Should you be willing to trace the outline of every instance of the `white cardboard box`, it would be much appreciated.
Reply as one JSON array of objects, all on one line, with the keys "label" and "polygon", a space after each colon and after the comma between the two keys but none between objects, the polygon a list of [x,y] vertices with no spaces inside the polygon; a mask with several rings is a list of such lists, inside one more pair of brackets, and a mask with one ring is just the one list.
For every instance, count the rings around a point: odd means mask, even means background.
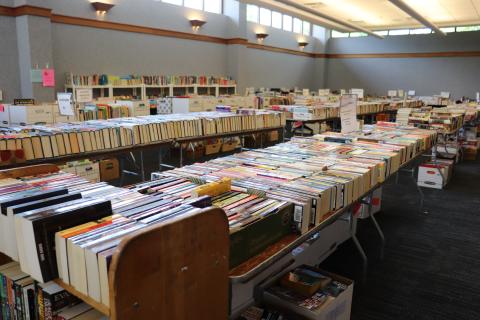
[{"label": "white cardboard box", "polygon": [[51,105],[42,105],[22,106],[18,105],[14,106],[13,105],[9,107],[10,111],[10,120],[11,124],[25,125],[29,125],[33,124],[42,123],[50,124],[54,122],[53,111]]},{"label": "white cardboard box", "polygon": [[419,166],[417,183],[419,186],[432,188],[439,189],[443,189],[448,182],[451,176],[453,165],[447,162],[443,162],[436,164],[427,163],[429,164],[423,164]]},{"label": "white cardboard box", "polygon": [[[0,126],[6,126],[10,125],[10,105],[6,104],[0,104]],[[3,107],[3,108],[1,107],[2,105]]]},{"label": "white cardboard box", "polygon": [[[382,188],[381,187],[376,189],[373,193],[372,198],[372,215],[378,213],[381,209],[382,192]],[[366,204],[360,204],[356,209],[354,213],[359,219],[365,219],[369,217],[368,212],[368,205]],[[365,198],[367,202],[370,199],[366,198]]]}]

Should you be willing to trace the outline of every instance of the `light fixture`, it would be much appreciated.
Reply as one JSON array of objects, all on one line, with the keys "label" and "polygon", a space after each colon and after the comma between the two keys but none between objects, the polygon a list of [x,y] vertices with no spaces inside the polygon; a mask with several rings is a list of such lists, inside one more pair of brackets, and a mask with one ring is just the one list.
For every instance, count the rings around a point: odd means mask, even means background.
[{"label": "light fixture", "polygon": [[114,7],[114,4],[107,3],[101,2],[91,2],[91,4],[96,11],[98,15],[105,15],[110,9]]},{"label": "light fixture", "polygon": [[303,50],[308,44],[308,42],[304,41],[299,41],[298,44],[301,50]]},{"label": "light fixture", "polygon": [[192,27],[192,28],[194,31],[198,31],[200,28],[201,27],[207,22],[202,20],[196,19],[192,19],[191,21],[190,19],[190,23]]},{"label": "light fixture", "polygon": [[263,40],[264,40],[270,35],[266,33],[256,33],[256,37],[259,42],[263,42]]}]

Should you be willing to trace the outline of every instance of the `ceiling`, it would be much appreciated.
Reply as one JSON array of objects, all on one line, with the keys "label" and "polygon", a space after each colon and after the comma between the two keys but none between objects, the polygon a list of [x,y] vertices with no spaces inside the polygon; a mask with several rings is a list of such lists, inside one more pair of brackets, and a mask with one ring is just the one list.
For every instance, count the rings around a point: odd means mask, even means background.
[{"label": "ceiling", "polygon": [[[388,0],[293,0],[318,11],[349,22],[355,25],[374,30],[422,27],[420,23],[398,8]],[[475,24],[480,24],[480,0],[402,0],[408,5],[424,17],[438,26],[453,26]]]}]

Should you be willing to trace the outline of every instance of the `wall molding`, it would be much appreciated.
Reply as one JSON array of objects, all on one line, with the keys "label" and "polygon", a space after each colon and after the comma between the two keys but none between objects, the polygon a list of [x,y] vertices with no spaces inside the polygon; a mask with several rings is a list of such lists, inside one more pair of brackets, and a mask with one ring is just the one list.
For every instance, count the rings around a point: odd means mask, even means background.
[{"label": "wall molding", "polygon": [[109,30],[146,34],[150,35],[188,40],[199,41],[227,45],[241,45],[246,46],[246,48],[306,57],[325,59],[391,59],[412,58],[473,57],[480,57],[480,51],[463,51],[429,52],[395,53],[363,53],[353,54],[331,53],[312,53],[303,51],[272,46],[251,42],[243,38],[231,38],[231,39],[205,35],[141,26],[122,23],[55,14],[51,9],[27,5],[15,7],[0,6],[0,16],[6,16],[17,17],[27,15],[49,18],[53,24],[54,23]]}]

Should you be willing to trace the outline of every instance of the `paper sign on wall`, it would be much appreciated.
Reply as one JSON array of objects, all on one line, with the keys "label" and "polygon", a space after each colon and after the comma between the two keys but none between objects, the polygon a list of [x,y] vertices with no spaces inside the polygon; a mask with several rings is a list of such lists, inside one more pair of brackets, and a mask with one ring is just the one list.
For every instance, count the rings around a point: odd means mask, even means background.
[{"label": "paper sign on wall", "polygon": [[91,89],[86,88],[84,89],[77,89],[76,92],[76,102],[83,103],[87,103],[92,101],[93,99],[93,90]]},{"label": "paper sign on wall", "polygon": [[355,131],[359,129],[357,118],[357,103],[358,99],[357,95],[351,94],[346,95],[342,95],[340,99],[340,107],[341,129],[341,133],[349,133]]},{"label": "paper sign on wall", "polygon": [[404,97],[404,90],[399,90],[397,91],[398,97]]},{"label": "paper sign on wall", "polygon": [[409,90],[408,92],[408,96],[415,96],[416,95],[416,91],[414,90]]},{"label": "paper sign on wall", "polygon": [[310,94],[310,90],[308,89],[303,89],[302,91],[302,95],[305,96],[309,96]]},{"label": "paper sign on wall", "polygon": [[388,90],[387,96],[390,97],[396,97],[397,95],[397,90]]},{"label": "paper sign on wall", "polygon": [[341,89],[340,91],[341,95],[342,95],[346,94],[346,90],[345,89]]},{"label": "paper sign on wall", "polygon": [[43,81],[42,74],[42,70],[40,69],[31,69],[31,82],[34,83],[42,83]]},{"label": "paper sign on wall", "polygon": [[62,115],[69,116],[73,116],[74,112],[72,107],[71,100],[72,94],[70,93],[57,93],[57,100],[60,114]]},{"label": "paper sign on wall", "polygon": [[448,98],[446,99],[450,98],[450,92],[441,92],[440,95],[442,98]]},{"label": "paper sign on wall", "polygon": [[479,102],[480,102],[480,92],[477,92],[476,95],[476,101]]},{"label": "paper sign on wall", "polygon": [[54,69],[43,69],[42,72],[42,78],[43,86],[46,87],[54,87],[55,85],[55,76]]},{"label": "paper sign on wall", "polygon": [[359,99],[363,99],[364,97],[364,89],[357,89],[354,88],[350,89],[350,91],[351,94],[355,94],[357,95]]}]

